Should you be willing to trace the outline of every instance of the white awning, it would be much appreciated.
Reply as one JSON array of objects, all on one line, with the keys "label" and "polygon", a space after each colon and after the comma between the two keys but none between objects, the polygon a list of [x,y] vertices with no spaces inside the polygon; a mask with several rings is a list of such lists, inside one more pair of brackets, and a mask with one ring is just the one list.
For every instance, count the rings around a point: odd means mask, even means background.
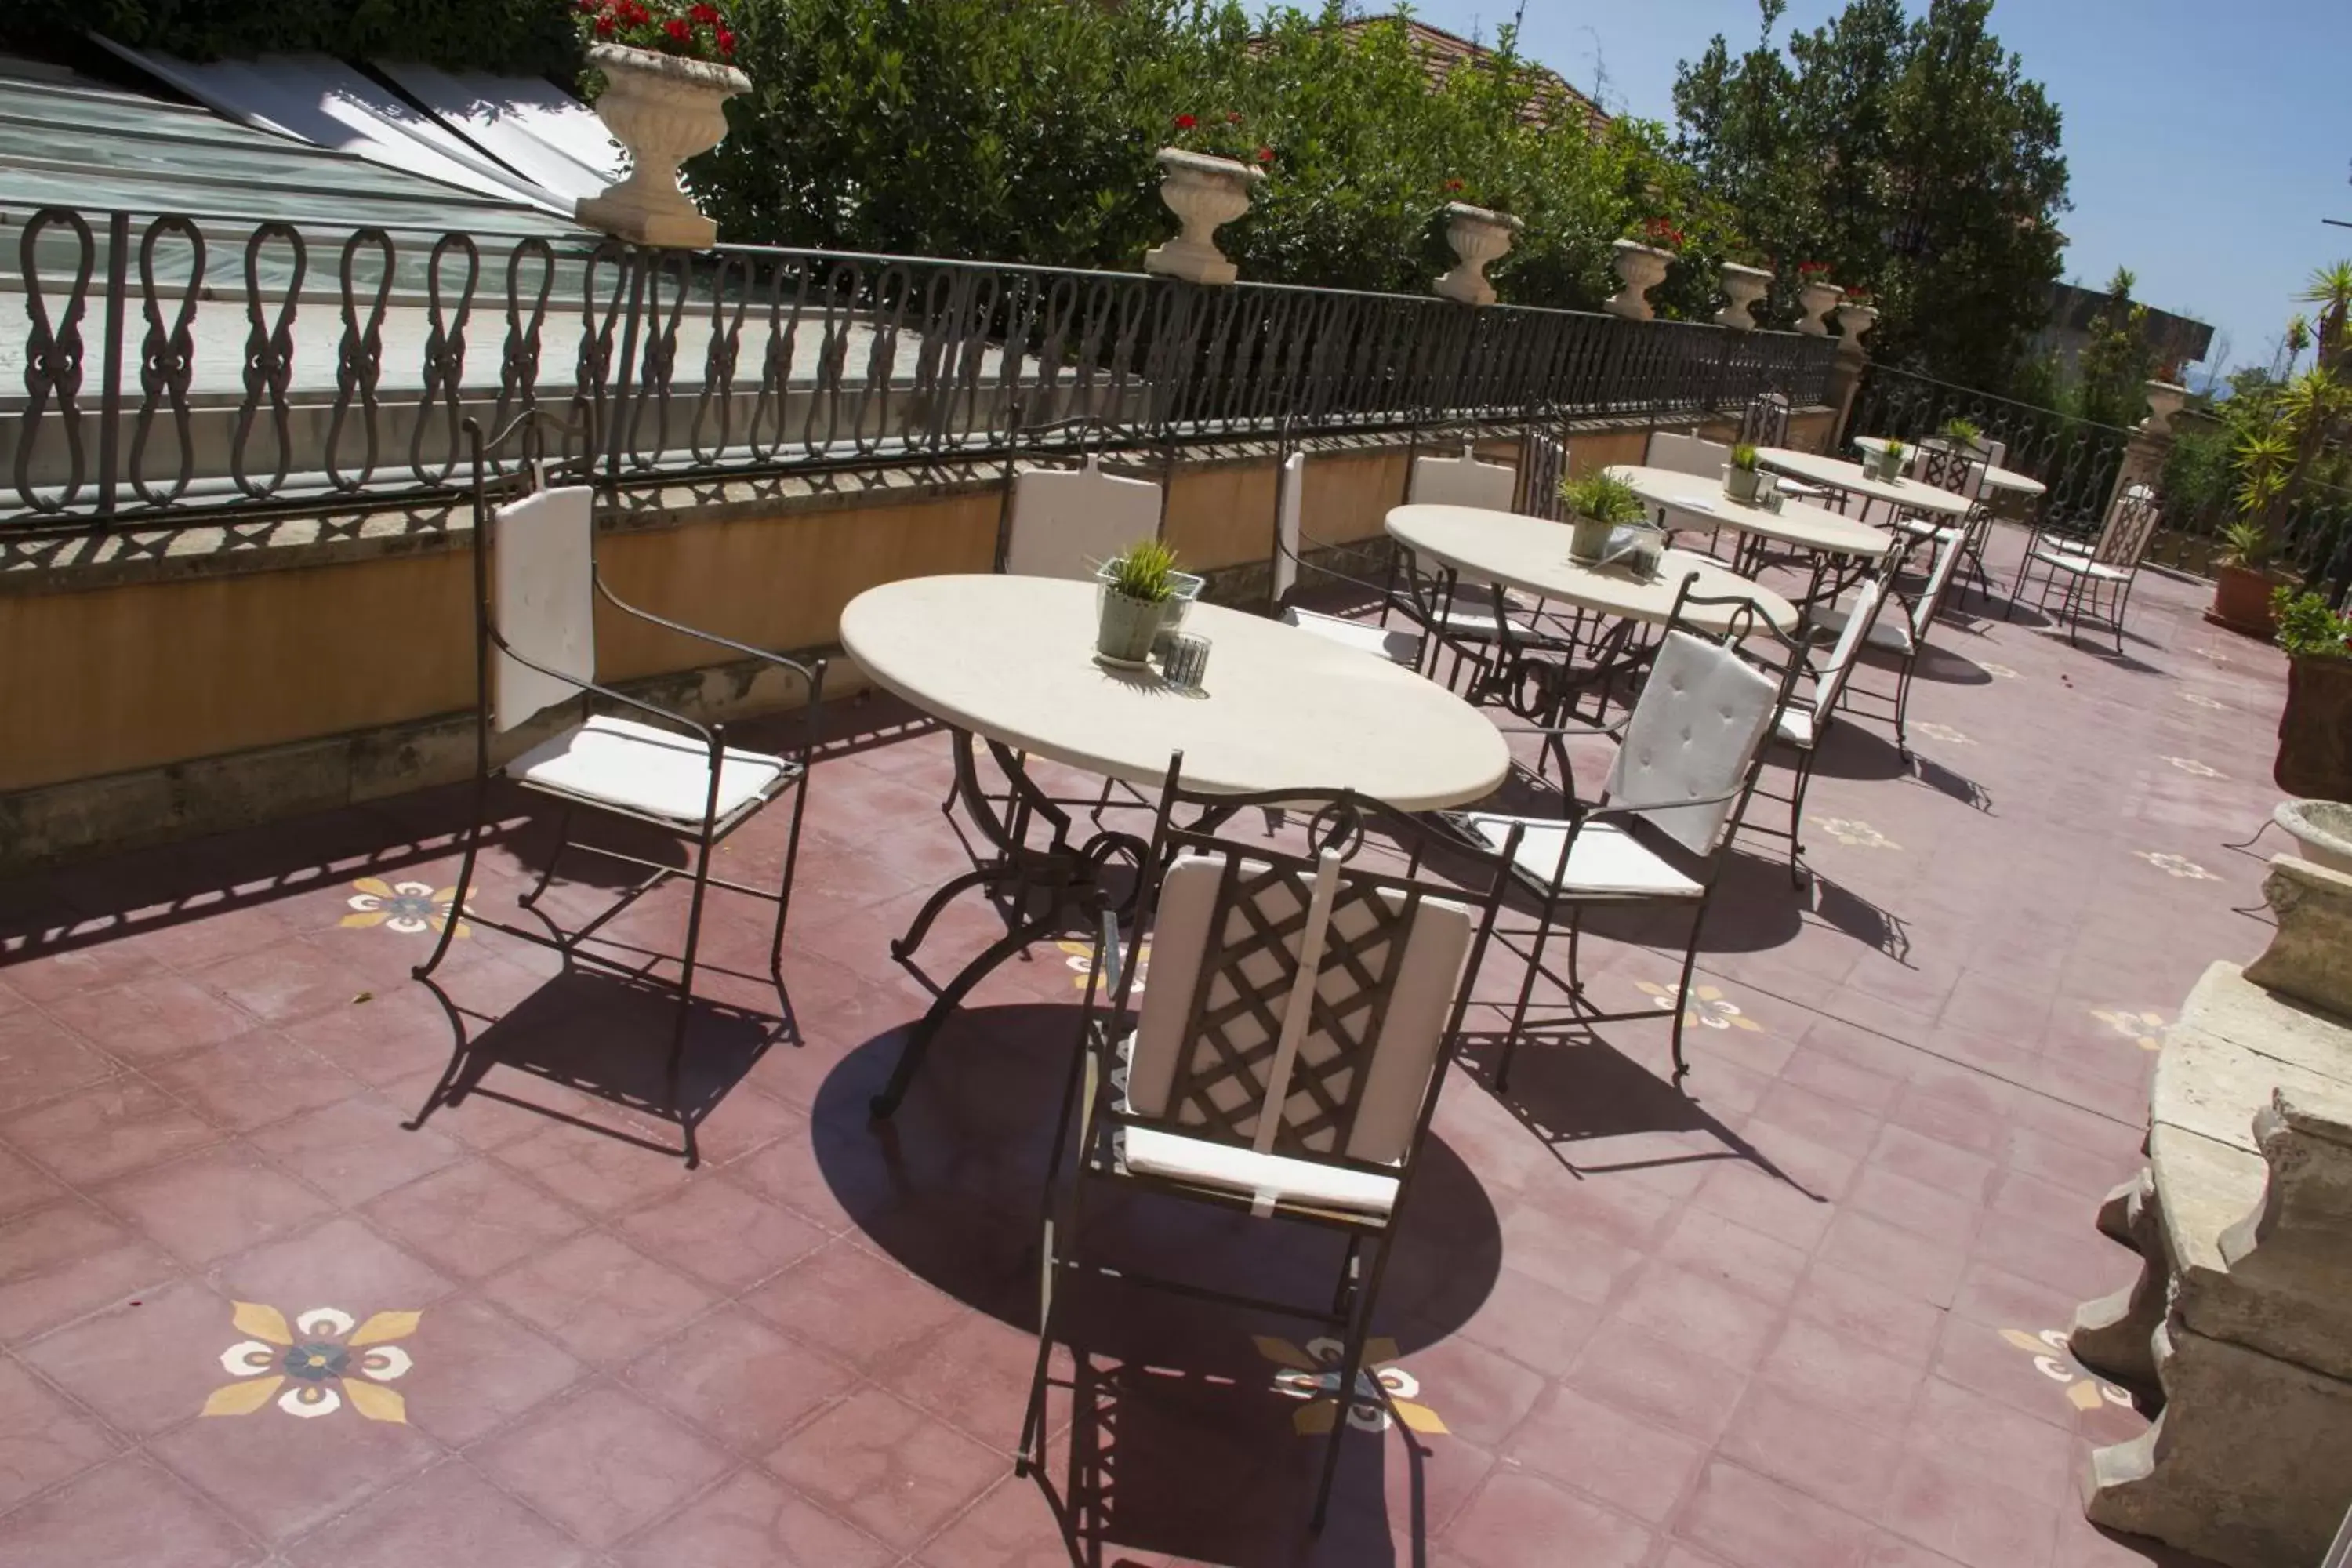
[{"label": "white awning", "polygon": [[593,110],[544,79],[503,77],[477,72],[450,72],[412,62],[374,61],[371,64],[473,145],[542,189],[570,202],[597,194],[627,172],[625,154]]}]

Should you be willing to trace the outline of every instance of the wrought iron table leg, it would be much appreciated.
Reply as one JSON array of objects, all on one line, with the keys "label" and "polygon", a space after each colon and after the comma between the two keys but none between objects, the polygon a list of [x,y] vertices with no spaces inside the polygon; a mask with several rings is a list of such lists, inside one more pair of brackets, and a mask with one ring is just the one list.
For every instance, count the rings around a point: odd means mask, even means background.
[{"label": "wrought iron table leg", "polygon": [[975,985],[1004,961],[1027,947],[1050,936],[1061,924],[1066,910],[1058,900],[1052,910],[1013,929],[971,961],[940,992],[907,1039],[886,1088],[869,1100],[869,1115],[876,1120],[888,1119],[898,1108],[929,1049],[931,1041]]}]

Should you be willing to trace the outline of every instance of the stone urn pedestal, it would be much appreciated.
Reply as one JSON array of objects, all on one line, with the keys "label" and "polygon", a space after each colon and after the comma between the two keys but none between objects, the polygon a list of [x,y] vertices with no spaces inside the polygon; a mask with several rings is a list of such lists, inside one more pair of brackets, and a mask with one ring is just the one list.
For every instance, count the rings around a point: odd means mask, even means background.
[{"label": "stone urn pedestal", "polygon": [[1631,240],[1622,239],[1613,242],[1613,267],[1624,288],[1606,301],[1603,308],[1612,314],[1630,321],[1644,321],[1654,319],[1654,311],[1646,297],[1649,291],[1664,280],[1674,257],[1672,252]]},{"label": "stone urn pedestal", "polygon": [[1823,280],[1809,280],[1802,285],[1801,295],[1801,310],[1797,329],[1801,334],[1828,337],[1827,316],[1843,298],[1843,290],[1835,284]]},{"label": "stone urn pedestal", "polygon": [[1836,305],[1835,315],[1840,332],[1840,346],[1843,350],[1858,353],[1863,352],[1861,339],[1874,328],[1880,311],[1866,303],[1845,300]]},{"label": "stone urn pedestal", "polygon": [[1765,296],[1775,276],[1770,270],[1726,261],[1720,266],[1719,285],[1728,302],[1713,318],[1717,325],[1735,330],[1754,330],[1756,323],[1751,313],[1753,306]]},{"label": "stone urn pedestal", "polygon": [[1180,236],[1145,252],[1143,269],[1204,284],[1228,284],[1237,279],[1238,268],[1215,245],[1215,229],[1248,212],[1255,187],[1266,179],[1262,170],[1228,159],[1164,146],[1155,156],[1163,172],[1160,196],[1181,225]]},{"label": "stone urn pedestal", "polygon": [[575,216],[582,224],[639,244],[664,247],[705,248],[716,243],[718,226],[699,210],[679,184],[678,166],[687,159],[718,145],[726,134],[725,100],[751,89],[750,79],[733,67],[620,46],[600,45],[589,49],[588,61],[604,73],[607,86],[593,106],[598,116],[631,155],[631,173],[604,191],[576,203]]},{"label": "stone urn pedestal", "polygon": [[1463,203],[1449,203],[1444,209],[1447,240],[1458,261],[1432,285],[1435,294],[1476,307],[1496,303],[1496,292],[1484,275],[1485,268],[1509,252],[1515,237],[1525,227],[1523,218]]}]

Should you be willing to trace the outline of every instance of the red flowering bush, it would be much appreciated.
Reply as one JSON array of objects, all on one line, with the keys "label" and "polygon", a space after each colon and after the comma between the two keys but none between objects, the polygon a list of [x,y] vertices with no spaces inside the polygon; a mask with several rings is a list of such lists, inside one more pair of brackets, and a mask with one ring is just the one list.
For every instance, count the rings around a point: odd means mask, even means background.
[{"label": "red flowering bush", "polygon": [[1263,166],[1274,163],[1276,154],[1273,147],[1261,142],[1245,128],[1244,116],[1237,110],[1210,115],[1205,119],[1185,111],[1171,116],[1171,132],[1165,144],[1187,151]]},{"label": "red flowering bush", "polygon": [[1688,241],[1684,230],[1664,216],[1648,218],[1639,226],[1638,233],[1631,237],[1654,248],[1679,253]]},{"label": "red flowering bush", "polygon": [[667,4],[649,5],[639,0],[574,0],[583,33],[589,42],[618,45],[702,61],[730,62],[737,49],[737,37],[718,7],[703,2],[681,7]]},{"label": "red flowering bush", "polygon": [[1800,264],[1797,269],[1801,279],[1806,282],[1827,281],[1827,276],[1831,269],[1830,264],[1822,261],[1807,261]]}]

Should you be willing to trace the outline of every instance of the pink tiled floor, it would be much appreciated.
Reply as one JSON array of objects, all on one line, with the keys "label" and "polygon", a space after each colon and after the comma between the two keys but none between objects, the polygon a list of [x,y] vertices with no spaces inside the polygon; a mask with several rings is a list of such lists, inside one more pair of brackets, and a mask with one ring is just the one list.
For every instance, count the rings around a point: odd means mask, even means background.
[{"label": "pink tiled floor", "polygon": [[[2202,963],[2257,952],[2259,859],[2221,847],[2263,820],[2280,659],[2200,624],[2201,585],[2146,577],[2123,659],[1999,620],[1948,625],[1916,692],[1914,768],[1866,721],[1843,727],[1810,802],[1816,890],[1800,899],[1761,841],[1728,879],[1706,941],[1687,1096],[1667,1086],[1663,1026],[1523,1049],[1507,1101],[1457,1070],[1383,1305],[1392,1387],[1444,1430],[1352,1436],[1330,1528],[1311,1541],[1301,1525],[1321,1447],[1272,1382],[1307,1330],[1104,1289],[1081,1293],[1045,1488],[1010,1474],[1032,1337],[1031,1216],[1083,961],[1044,945],[982,988],[892,1127],[869,1127],[864,1107],[926,997],[885,946],[963,853],[939,811],[948,742],[883,703],[842,706],[839,742],[816,772],[787,965],[803,1040],[779,1044],[757,910],[720,895],[690,1086],[709,1114],[698,1172],[652,1148],[674,1131],[619,1100],[655,1089],[661,1009],[489,932],[467,936],[442,974],[494,1066],[473,1098],[404,1131],[449,1052],[450,1020],[407,973],[430,937],[349,921],[361,878],[446,889],[458,796],[450,791],[69,869],[0,891],[0,1558],[14,1568],[879,1564],[1424,1563],[1478,1568],[2080,1568],[2173,1559],[2086,1526],[2073,1490],[2085,1451],[2146,1425],[2036,1337],[2134,1265],[2091,1227],[2096,1197],[2132,1169],[2149,1052]],[[1315,1284],[1331,1265],[1318,1238],[1138,1205],[1119,1213],[1122,1244],[1224,1277]],[[305,1420],[235,1385],[278,1315],[304,1341],[353,1337],[338,1409]],[[509,911],[542,840],[512,802],[476,907]],[[1591,951],[1602,1001],[1638,1005],[1672,963],[1633,940]],[[971,907],[943,919],[925,954],[958,961],[1000,929]],[[782,844],[762,824],[725,850],[732,875],[772,876]],[[677,908],[662,899],[614,923],[616,939],[674,942]],[[574,884],[548,900],[562,918],[594,909],[597,888]]]}]

